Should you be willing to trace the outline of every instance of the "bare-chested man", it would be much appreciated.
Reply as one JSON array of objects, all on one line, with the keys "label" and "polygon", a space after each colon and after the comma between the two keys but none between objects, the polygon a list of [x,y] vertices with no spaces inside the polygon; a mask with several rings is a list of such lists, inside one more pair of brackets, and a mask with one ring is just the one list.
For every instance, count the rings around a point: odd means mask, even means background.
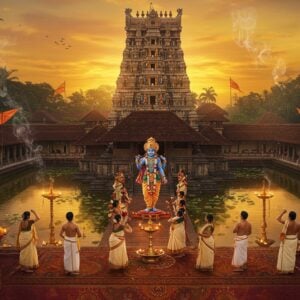
[{"label": "bare-chested man", "polygon": [[236,233],[234,251],[234,253],[232,261],[232,265],[236,268],[235,271],[243,271],[247,269],[247,255],[248,241],[248,237],[251,233],[252,232],[252,228],[251,224],[247,221],[248,215],[247,211],[242,211],[241,214],[241,221],[237,224],[236,225],[232,233]]},{"label": "bare-chested man", "polygon": [[64,267],[66,274],[70,275],[74,275],[79,273],[80,260],[79,251],[79,245],[77,239],[77,238],[81,237],[81,233],[78,227],[75,223],[71,222],[73,221],[73,213],[69,211],[66,215],[68,222],[63,225],[61,230],[60,235],[64,240]]},{"label": "bare-chested man", "polygon": [[298,237],[300,233],[300,224],[296,222],[296,212],[292,211],[289,212],[288,219],[285,221],[282,220],[283,215],[288,211],[284,210],[278,217],[277,220],[284,225],[280,236],[281,240],[280,246],[277,263],[277,270],[281,273],[285,274],[289,274],[294,273],[294,271],[296,260],[296,254],[298,243]]}]

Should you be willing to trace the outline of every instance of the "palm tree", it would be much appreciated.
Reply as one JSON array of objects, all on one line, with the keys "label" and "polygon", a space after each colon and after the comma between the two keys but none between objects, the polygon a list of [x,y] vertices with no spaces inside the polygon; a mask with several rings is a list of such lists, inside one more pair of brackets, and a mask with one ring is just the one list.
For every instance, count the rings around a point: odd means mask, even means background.
[{"label": "palm tree", "polygon": [[200,103],[215,103],[216,101],[216,97],[217,95],[213,87],[208,87],[210,88],[203,88],[204,92],[203,92],[199,95],[199,99]]},{"label": "palm tree", "polygon": [[7,71],[6,67],[1,67],[0,70],[0,97],[6,97],[7,95],[7,83],[8,79],[10,81],[16,80],[19,78],[15,76],[10,76],[13,75],[11,74],[17,71],[16,69],[8,70]]}]

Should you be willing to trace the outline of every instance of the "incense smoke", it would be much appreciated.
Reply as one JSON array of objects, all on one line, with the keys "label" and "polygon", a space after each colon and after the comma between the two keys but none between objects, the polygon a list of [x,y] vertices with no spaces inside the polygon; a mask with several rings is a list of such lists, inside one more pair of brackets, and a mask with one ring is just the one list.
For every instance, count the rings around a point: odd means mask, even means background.
[{"label": "incense smoke", "polygon": [[240,47],[243,47],[249,50],[252,49],[253,45],[253,36],[255,31],[256,25],[256,13],[254,9],[252,8],[248,8],[246,9],[233,11],[232,14],[233,27],[233,31],[235,34],[235,39],[237,43]]},{"label": "incense smoke", "polygon": [[258,41],[254,37],[256,28],[257,20],[256,12],[254,8],[244,8],[232,12],[232,26],[234,35],[234,39],[238,46],[243,48],[247,50],[249,54],[253,57],[256,64],[259,65],[265,65],[270,64],[271,60],[276,59],[275,64],[273,68],[272,73],[273,80],[276,85],[280,85],[279,81],[281,77],[285,75],[286,71],[286,66],[285,62],[282,58],[278,57],[274,57],[271,48],[267,43]]},{"label": "incense smoke", "polygon": [[286,72],[286,66],[285,62],[282,58],[278,58],[274,67],[273,68],[272,73],[273,79],[276,85],[277,85],[281,84],[279,82],[280,77],[284,76]]},{"label": "incense smoke", "polygon": [[[18,108],[18,112],[12,120],[13,130],[14,135],[18,138],[18,140],[25,144],[26,147],[33,155],[35,163],[38,165],[39,169],[36,179],[39,181],[43,180],[44,174],[43,169],[44,163],[41,155],[42,147],[41,145],[35,145],[29,123],[27,118],[23,111],[23,109],[9,94],[7,83],[7,71],[5,67],[1,67],[0,70],[0,97],[4,98],[0,101],[4,107],[7,107],[7,110],[15,108]],[[5,38],[0,38],[0,50],[5,48],[10,42]],[[0,62],[2,66],[5,66],[5,62],[2,55],[0,55]]]}]

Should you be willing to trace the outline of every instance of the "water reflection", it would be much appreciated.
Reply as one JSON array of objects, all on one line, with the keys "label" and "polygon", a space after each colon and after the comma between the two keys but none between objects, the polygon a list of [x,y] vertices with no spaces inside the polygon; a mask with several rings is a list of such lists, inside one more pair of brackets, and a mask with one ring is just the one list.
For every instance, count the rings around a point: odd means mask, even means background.
[{"label": "water reflection", "polygon": [[[267,201],[267,211],[268,237],[276,241],[275,245],[279,246],[279,233],[283,226],[275,220],[283,209],[294,210],[300,214],[300,199],[298,198],[300,185],[300,180],[295,177],[291,177],[285,174],[275,170],[267,169],[263,170],[259,169],[251,170],[253,177],[239,178],[228,187],[224,192],[217,195],[201,195],[199,198],[188,199],[188,208],[189,214],[196,228],[204,223],[204,218],[207,213],[212,213],[215,218],[215,237],[217,246],[232,246],[234,234],[232,232],[233,228],[240,218],[240,212],[245,209],[249,214],[249,220],[253,226],[253,231],[252,235],[249,239],[249,245],[255,246],[255,238],[260,235],[262,220],[262,201],[255,196],[255,192],[261,191],[261,182],[262,176],[267,175],[271,182],[271,191],[275,194],[273,198]],[[240,174],[248,170],[237,170]]]},{"label": "water reflection", "polygon": [[[279,244],[278,236],[282,226],[275,220],[283,209],[294,210],[300,215],[300,179],[277,170],[269,169],[237,169],[236,174],[237,180],[221,193],[214,195],[201,195],[192,199],[188,199],[188,210],[195,227],[202,225],[206,214],[211,212],[215,217],[216,228],[215,230],[216,246],[233,246],[233,227],[239,219],[240,210],[245,210],[249,212],[249,220],[253,225],[253,233],[249,240],[250,246],[255,246],[255,238],[260,235],[262,219],[262,201],[255,196],[254,192],[261,189],[261,180],[264,175],[268,176],[271,181],[271,191],[275,196],[267,204],[268,238],[276,240],[275,246]],[[91,195],[83,187],[71,180],[72,170],[58,169],[47,171],[47,176],[52,175],[55,179],[54,191],[62,193],[62,197],[55,201],[54,208],[54,217],[56,236],[57,240],[61,225],[65,222],[65,215],[67,211],[73,211],[75,219],[85,236],[82,240],[82,246],[95,246],[100,242],[102,233],[107,224],[107,207],[110,195]],[[4,241],[14,245],[21,216],[24,210],[34,209],[40,214],[41,219],[37,225],[39,236],[39,244],[49,239],[49,229],[50,211],[49,202],[41,196],[44,192],[48,191],[49,182],[39,183],[35,181],[35,172],[31,171],[24,174],[16,175],[0,185],[0,225],[8,228],[8,233]]]},{"label": "water reflection", "polygon": [[[66,222],[65,215],[67,211],[72,211],[75,217],[74,221],[79,225],[84,237],[80,243],[84,246],[96,245],[100,242],[103,229],[107,224],[107,208],[109,197],[106,195],[94,195],[87,193],[83,187],[63,176],[56,176],[54,188],[56,192],[59,192],[63,195],[58,199],[54,201],[54,219],[56,238],[59,239],[59,232],[63,223]],[[0,187],[1,192],[0,213],[0,224],[8,228],[8,232],[4,242],[15,245],[19,220],[24,210],[35,209],[42,219],[37,224],[40,245],[44,241],[48,240],[49,236],[50,205],[48,200],[43,198],[41,195],[48,191],[49,182],[37,183],[35,180],[35,172],[27,174],[21,174],[18,178],[11,182],[6,183]],[[18,181],[18,184],[13,183]]]}]

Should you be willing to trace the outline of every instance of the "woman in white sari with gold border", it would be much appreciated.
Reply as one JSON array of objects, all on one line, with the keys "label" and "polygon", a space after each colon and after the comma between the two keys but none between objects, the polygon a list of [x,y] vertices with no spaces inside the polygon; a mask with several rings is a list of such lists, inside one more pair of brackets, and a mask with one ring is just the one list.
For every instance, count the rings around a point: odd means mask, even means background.
[{"label": "woman in white sari with gold border", "polygon": [[22,271],[29,272],[33,272],[33,270],[38,268],[39,265],[36,244],[38,239],[35,227],[35,223],[40,219],[34,210],[31,210],[35,217],[35,220],[30,219],[30,211],[25,211],[22,216],[22,221],[20,222],[18,235],[17,240],[17,246],[20,250],[19,261],[20,266]]},{"label": "woman in white sari with gold border", "polygon": [[212,223],[213,221],[213,217],[210,213],[206,217],[206,223],[200,230],[198,234],[199,236],[198,255],[196,263],[196,268],[200,270],[201,271],[212,271],[213,269],[214,260],[215,244],[213,236],[214,227]]},{"label": "woman in white sari with gold border", "polygon": [[171,223],[170,230],[169,240],[168,242],[167,249],[169,253],[174,255],[185,256],[184,252],[186,248],[186,239],[185,228],[184,215],[184,211],[183,209],[179,209],[176,217],[171,218],[167,221]]},{"label": "woman in white sari with gold border", "polygon": [[113,229],[111,234],[109,238],[109,264],[111,269],[123,269],[127,267],[128,265],[128,258],[126,246],[125,236],[125,232],[128,233],[132,233],[132,228],[128,225],[130,224],[124,224],[126,225],[121,224],[121,220],[122,218],[120,214],[118,214],[114,216],[113,223]]}]

